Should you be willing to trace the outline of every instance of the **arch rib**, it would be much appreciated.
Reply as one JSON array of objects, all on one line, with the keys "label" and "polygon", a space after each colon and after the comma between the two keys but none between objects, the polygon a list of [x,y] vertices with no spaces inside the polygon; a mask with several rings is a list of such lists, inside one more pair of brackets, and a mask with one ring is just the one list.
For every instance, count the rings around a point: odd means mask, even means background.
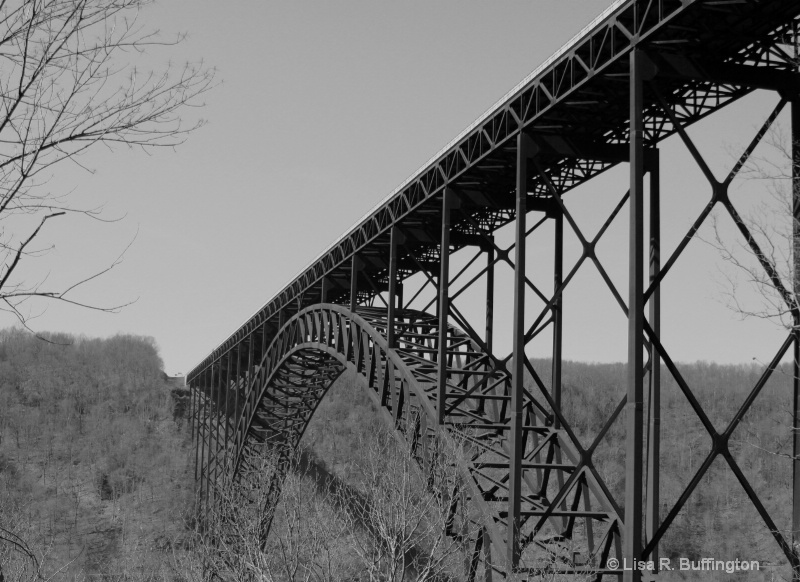
[{"label": "arch rib", "polygon": [[[448,326],[444,423],[437,423],[438,320],[429,314],[405,309],[396,314],[397,349],[388,349],[385,310],[360,307],[358,315],[339,305],[318,303],[299,312],[286,323],[269,346],[253,378],[246,381],[245,399],[236,426],[229,477],[235,477],[253,445],[265,442],[283,452],[296,449],[315,410],[329,388],[345,369],[353,372],[399,438],[422,448],[421,460],[434,434],[464,442],[466,455],[456,463],[468,487],[468,502],[482,518],[477,535],[488,534],[495,560],[505,557],[509,455],[508,445],[510,386],[508,371],[495,359],[481,350],[462,330]],[[557,566],[562,573],[602,572],[618,541],[621,517],[584,453],[553,420],[555,416],[526,392],[523,469],[524,485],[521,515],[524,547],[523,560],[530,572]],[[279,470],[271,486],[273,504],[277,502],[283,475]],[[506,564],[494,563],[485,566],[507,575]],[[585,558],[577,562],[573,558],[576,546]],[[270,525],[268,516],[262,534],[265,538]],[[576,525],[584,520],[583,535]]]}]

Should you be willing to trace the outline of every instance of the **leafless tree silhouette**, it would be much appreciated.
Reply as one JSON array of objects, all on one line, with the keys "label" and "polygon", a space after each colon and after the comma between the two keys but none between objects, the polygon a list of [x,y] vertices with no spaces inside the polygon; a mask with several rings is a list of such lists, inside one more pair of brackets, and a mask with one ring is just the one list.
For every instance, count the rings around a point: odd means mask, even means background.
[{"label": "leafless tree silhouette", "polygon": [[[704,239],[717,250],[725,264],[731,268],[721,271],[724,279],[721,294],[728,307],[742,318],[757,318],[769,320],[789,330],[797,327],[800,290],[797,280],[797,259],[800,254],[800,209],[795,209],[795,200],[800,198],[800,181],[794,178],[800,159],[800,144],[793,143],[785,127],[774,123],[764,136],[760,150],[745,161],[740,174],[746,179],[762,185],[767,195],[738,216],[744,229],[731,236],[716,215],[711,223],[712,235]],[[748,286],[751,293],[744,292]]]},{"label": "leafless tree silhouette", "polygon": [[150,48],[177,45],[184,37],[166,39],[143,23],[142,12],[149,0],[0,0],[0,201],[0,308],[14,315],[25,326],[32,310],[25,302],[38,297],[105,311],[116,311],[121,305],[96,305],[82,301],[76,292],[84,285],[119,265],[122,255],[105,268],[54,289],[47,288],[46,277],[30,279],[19,265],[45,254],[51,247],[38,241],[51,219],[77,213],[103,220],[99,208],[80,208],[71,203],[68,193],[59,193],[53,185],[54,166],[68,160],[86,169],[83,153],[97,145],[151,148],[176,146],[204,121],[185,124],[180,116],[184,107],[201,105],[198,98],[212,87],[215,72],[202,64],[168,65],[162,73],[136,67]]}]

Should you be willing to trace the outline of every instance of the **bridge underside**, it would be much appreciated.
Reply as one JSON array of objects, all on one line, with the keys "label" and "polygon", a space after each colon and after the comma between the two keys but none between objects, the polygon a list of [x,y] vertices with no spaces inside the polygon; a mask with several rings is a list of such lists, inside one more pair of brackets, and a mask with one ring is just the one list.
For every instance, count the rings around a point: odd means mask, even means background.
[{"label": "bridge underside", "polygon": [[[613,569],[609,560],[655,560],[662,539],[716,460],[728,465],[794,573],[800,569],[793,532],[800,532],[800,468],[795,469],[792,531],[779,529],[728,447],[733,433],[784,356],[800,353],[797,327],[790,332],[737,413],[723,428],[715,427],[661,341],[662,284],[687,253],[688,245],[714,210],[728,215],[797,326],[796,279],[787,280],[761,249],[729,197],[729,187],[782,110],[791,109],[793,144],[800,140],[800,78],[797,73],[797,2],[631,0],[623,2],[486,116],[330,249],[191,372],[199,495],[213,504],[215,484],[233,475],[256,443],[272,443],[278,450],[295,448],[327,387],[346,369],[353,371],[374,398],[390,425],[411,445],[424,471],[427,447],[438,438],[455,438],[467,453],[458,467],[469,486],[468,508],[453,508],[475,521],[472,576],[540,573],[545,564],[569,572],[640,581],[642,571]],[[562,400],[564,293],[588,269],[597,274],[627,323],[627,379],[624,394],[595,433],[579,439],[564,414]],[[660,497],[660,399],[662,367],[671,375],[713,445],[678,497],[664,506]],[[685,129],[756,89],[776,91],[779,103],[723,180],[717,180]],[[661,255],[660,142],[671,135],[680,140],[707,181],[708,202],[676,245]],[[591,237],[580,228],[568,191],[619,164],[628,165],[629,177],[599,230]],[[616,422],[625,426],[624,499],[616,499],[596,467],[596,452]],[[623,214],[627,217],[628,257],[614,257],[628,274],[627,290],[618,290],[596,246]],[[545,370],[528,359],[532,344],[546,337],[551,356]],[[498,329],[494,314],[500,301],[512,305],[509,329]],[[565,232],[579,243],[580,253],[574,264],[565,264]],[[800,148],[794,148],[795,209],[800,191]],[[498,357],[495,346],[510,340],[511,353]],[[504,268],[512,289],[497,289]],[[538,277],[543,267],[551,272],[547,286]],[[800,388],[795,364],[795,403]],[[795,406],[793,426],[800,429]]]}]

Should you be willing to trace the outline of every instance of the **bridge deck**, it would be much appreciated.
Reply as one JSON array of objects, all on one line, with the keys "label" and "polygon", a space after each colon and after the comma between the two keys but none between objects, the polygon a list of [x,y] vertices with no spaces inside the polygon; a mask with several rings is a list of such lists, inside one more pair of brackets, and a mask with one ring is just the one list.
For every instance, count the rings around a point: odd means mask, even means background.
[{"label": "bridge deck", "polygon": [[[685,127],[758,88],[796,89],[796,82],[788,77],[793,68],[780,48],[781,38],[796,26],[800,5],[796,0],[747,1],[625,0],[618,1],[533,73],[339,239],[200,362],[188,375],[189,381],[242,341],[265,347],[277,331],[280,320],[322,300],[323,280],[327,279],[329,301],[347,301],[352,257],[358,253],[369,282],[359,282],[359,297],[365,299],[388,288],[386,254],[391,226],[402,223],[410,255],[399,269],[404,278],[426,266],[434,267],[438,235],[424,229],[429,220],[440,215],[441,194],[446,184],[460,191],[463,206],[453,225],[452,245],[457,248],[476,243],[476,230],[493,231],[513,219],[514,138],[521,129],[533,136],[538,150],[537,162],[540,172],[528,178],[531,197],[546,199],[550,196],[548,181],[562,194],[627,158],[629,53],[635,45],[646,50],[658,69],[658,89]],[[651,147],[676,131],[653,92],[645,92],[645,141]]]}]

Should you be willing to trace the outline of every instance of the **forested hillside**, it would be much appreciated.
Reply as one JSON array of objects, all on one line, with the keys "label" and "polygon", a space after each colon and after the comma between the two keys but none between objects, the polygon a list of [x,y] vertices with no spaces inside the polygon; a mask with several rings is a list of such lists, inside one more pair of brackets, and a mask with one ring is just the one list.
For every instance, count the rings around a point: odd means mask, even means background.
[{"label": "forested hillside", "polygon": [[[0,331],[0,528],[0,561],[7,580],[31,580],[31,563],[16,543],[33,551],[46,580],[200,580],[213,569],[216,549],[202,543],[191,529],[197,522],[192,511],[193,466],[184,404],[165,381],[155,342],[146,338],[120,336],[103,340],[48,335],[46,342],[18,330]],[[442,496],[428,495],[412,464],[403,463],[403,451],[391,447],[375,409],[351,377],[343,376],[320,405],[303,440],[305,448],[284,488],[265,554],[252,542],[240,566],[259,569],[267,580],[368,580],[372,569],[390,563],[380,536],[398,525],[383,521],[387,515],[417,522],[426,535],[413,534],[401,545],[401,567],[385,579],[416,579],[430,563],[434,579],[462,579],[464,569],[463,550],[435,532]],[[788,575],[780,551],[728,465],[720,458],[715,461],[661,543],[662,557],[760,560],[762,572],[748,575],[747,580],[778,580]],[[788,534],[791,502],[791,380],[788,367],[777,370],[731,437],[731,454],[781,530]],[[701,465],[711,447],[710,438],[668,372],[663,370],[662,419],[662,519]],[[588,446],[624,395],[625,365],[568,363],[564,367],[564,413],[583,446]],[[695,363],[678,367],[718,431],[723,430],[759,379],[761,364],[735,366]],[[624,485],[624,424],[619,417],[595,452],[596,468],[621,503]],[[246,512],[236,514],[240,533],[254,540],[259,521]],[[729,574],[705,572],[702,578],[675,574],[667,579],[726,580]],[[539,359],[533,363],[545,378],[551,363]],[[446,469],[439,480],[452,489]]]},{"label": "forested hillside", "polygon": [[191,485],[187,469],[188,458],[181,417],[175,418],[172,398],[153,339],[121,335],[105,340],[45,334],[46,342],[19,330],[0,331],[0,531],[7,540],[0,543],[0,563],[8,574],[25,572],[32,581],[30,569],[36,567],[17,543],[31,550],[38,560],[42,575],[68,581],[85,577],[148,579],[163,567],[163,551],[183,534]]}]

